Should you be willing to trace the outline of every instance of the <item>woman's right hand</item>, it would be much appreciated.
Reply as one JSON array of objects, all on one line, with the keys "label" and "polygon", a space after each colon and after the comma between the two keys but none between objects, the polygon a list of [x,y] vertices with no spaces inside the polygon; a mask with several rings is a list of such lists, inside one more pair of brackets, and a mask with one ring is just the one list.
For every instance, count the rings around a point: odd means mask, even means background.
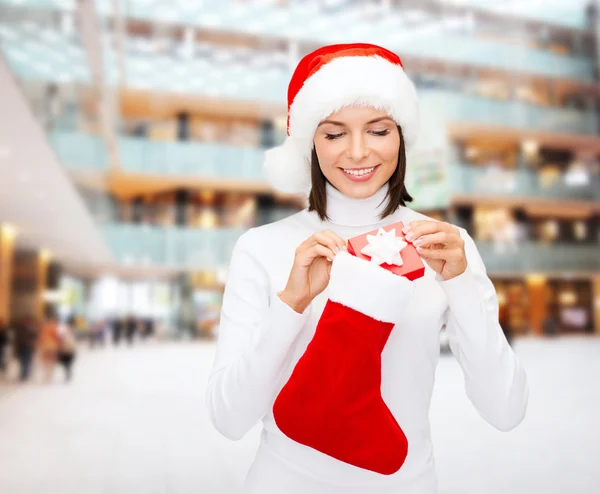
[{"label": "woman's right hand", "polygon": [[331,264],[337,252],[347,249],[345,240],[331,230],[327,229],[314,234],[299,245],[295,252],[294,262],[285,289],[278,295],[284,302],[297,312],[302,313],[315,297],[321,293],[328,285],[330,276]]}]

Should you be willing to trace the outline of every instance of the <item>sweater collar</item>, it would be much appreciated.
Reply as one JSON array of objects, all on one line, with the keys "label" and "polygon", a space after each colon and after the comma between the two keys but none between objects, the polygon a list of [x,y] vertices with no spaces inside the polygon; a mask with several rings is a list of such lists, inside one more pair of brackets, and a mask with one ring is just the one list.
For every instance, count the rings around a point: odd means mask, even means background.
[{"label": "sweater collar", "polygon": [[388,201],[384,200],[389,187],[388,183],[384,184],[375,194],[367,198],[355,199],[345,195],[328,182],[326,182],[327,214],[330,219],[330,223],[343,226],[362,226],[373,225],[381,222],[380,216]]}]

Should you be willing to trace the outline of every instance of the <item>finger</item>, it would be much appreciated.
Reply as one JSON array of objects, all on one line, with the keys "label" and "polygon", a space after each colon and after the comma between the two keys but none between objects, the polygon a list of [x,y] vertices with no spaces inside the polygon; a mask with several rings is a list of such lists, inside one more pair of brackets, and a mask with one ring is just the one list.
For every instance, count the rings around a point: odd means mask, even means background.
[{"label": "finger", "polygon": [[440,244],[444,247],[449,248],[459,247],[461,238],[459,234],[444,232],[438,232],[436,233],[423,235],[413,241],[413,245],[423,247],[432,248],[432,246],[436,248],[435,244]]},{"label": "finger", "polygon": [[417,249],[418,253],[423,257],[430,259],[439,259],[448,261],[452,260],[457,259],[461,256],[461,249],[451,249],[453,250],[445,249],[431,249],[423,248],[419,246]]},{"label": "finger", "polygon": [[[333,251],[335,251],[338,246],[336,240],[333,236],[328,234],[324,232],[318,232],[313,235],[316,242],[315,243],[321,244],[327,247]],[[340,251],[343,245],[339,247]]]},{"label": "finger", "polygon": [[329,229],[327,229],[322,232],[327,235],[334,240],[337,246],[341,249],[342,249],[346,246],[346,242],[341,236]]},{"label": "finger", "polygon": [[295,264],[299,264],[303,266],[307,266],[311,264],[316,258],[320,257],[324,257],[331,261],[335,258],[335,252],[323,245],[318,243],[308,248],[303,250],[299,250],[296,254],[295,260]]},{"label": "finger", "polygon": [[436,233],[442,231],[450,233],[454,230],[458,231],[454,226],[444,222],[429,220],[416,220],[409,223],[403,230],[408,241],[412,241],[422,235]]},{"label": "finger", "polygon": [[330,249],[320,244],[318,244],[313,247],[310,249],[314,252],[313,258],[319,257],[319,256],[327,258],[328,261],[332,261],[335,257],[336,253]]}]

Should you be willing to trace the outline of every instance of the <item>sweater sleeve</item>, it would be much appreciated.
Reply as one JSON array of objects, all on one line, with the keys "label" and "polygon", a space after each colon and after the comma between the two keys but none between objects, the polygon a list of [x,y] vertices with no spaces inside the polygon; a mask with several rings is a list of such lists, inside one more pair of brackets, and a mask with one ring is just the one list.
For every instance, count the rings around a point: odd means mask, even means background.
[{"label": "sweater sleeve", "polygon": [[457,359],[463,371],[467,396],[483,418],[499,430],[508,431],[516,427],[525,417],[529,394],[527,377],[520,361],[509,344],[499,323],[499,311],[496,291],[486,272],[484,264],[473,240],[462,227],[460,233],[464,241],[468,267],[465,272],[458,276],[446,281],[438,274],[436,278],[443,288],[448,300],[448,306],[445,317],[446,329],[451,350]]},{"label": "sweater sleeve", "polygon": [[305,322],[311,310],[310,304],[302,314],[296,312],[281,300],[277,294],[285,287],[271,289],[265,268],[258,262],[255,253],[259,246],[250,231],[241,236],[233,250],[222,304],[215,360],[209,378],[206,396],[206,403],[211,421],[219,432],[231,440],[239,440],[264,416],[275,399],[277,382],[286,362],[290,348]]}]

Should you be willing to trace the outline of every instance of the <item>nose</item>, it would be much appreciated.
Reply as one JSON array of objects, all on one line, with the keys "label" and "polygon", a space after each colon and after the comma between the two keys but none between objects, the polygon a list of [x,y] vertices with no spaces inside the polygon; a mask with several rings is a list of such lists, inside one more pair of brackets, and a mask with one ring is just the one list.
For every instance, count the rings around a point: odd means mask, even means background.
[{"label": "nose", "polygon": [[357,162],[361,161],[368,157],[369,153],[369,149],[365,140],[363,136],[359,134],[351,136],[347,157]]}]

